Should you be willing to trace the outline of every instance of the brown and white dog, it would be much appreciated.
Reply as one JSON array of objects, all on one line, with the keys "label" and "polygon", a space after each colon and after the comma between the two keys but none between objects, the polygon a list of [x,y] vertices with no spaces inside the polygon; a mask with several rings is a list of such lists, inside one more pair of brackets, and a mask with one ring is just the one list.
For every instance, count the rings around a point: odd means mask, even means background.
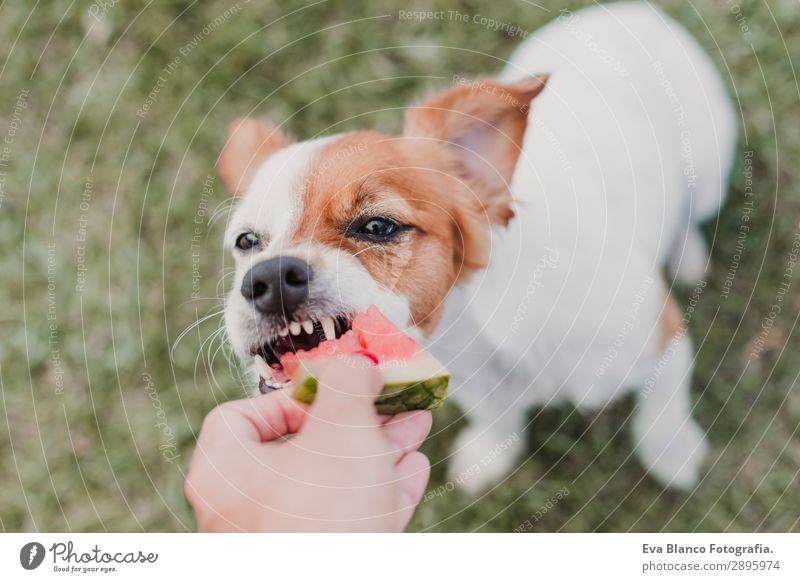
[{"label": "brown and white dog", "polygon": [[[632,426],[636,449],[645,466],[663,483],[688,488],[697,481],[707,445],[703,433],[691,416],[689,389],[694,355],[681,312],[670,296],[663,269],[673,278],[693,284],[702,278],[708,255],[697,225],[715,214],[722,202],[736,138],[735,117],[723,85],[710,60],[683,29],[648,3],[620,3],[562,15],[523,44],[498,79],[457,84],[408,108],[401,135],[362,130],[297,143],[271,122],[249,118],[235,120],[219,161],[222,178],[239,201],[227,228],[226,241],[237,263],[234,284],[226,302],[226,327],[236,353],[279,388],[286,381],[277,358],[286,351],[311,347],[346,330],[351,316],[374,303],[394,322],[424,339],[456,376],[450,392],[472,423],[459,435],[450,464],[452,475],[474,492],[500,479],[512,469],[525,439],[507,439],[523,429],[528,408],[570,400],[580,409],[596,409],[632,387],[639,392]],[[469,470],[502,441],[515,443],[478,472]]]}]

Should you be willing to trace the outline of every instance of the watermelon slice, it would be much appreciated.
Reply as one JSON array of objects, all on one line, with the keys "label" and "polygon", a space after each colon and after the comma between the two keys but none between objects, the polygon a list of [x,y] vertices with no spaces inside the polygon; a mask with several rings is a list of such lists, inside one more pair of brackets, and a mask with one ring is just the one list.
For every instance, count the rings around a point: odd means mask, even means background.
[{"label": "watermelon slice", "polygon": [[280,375],[291,382],[294,397],[302,402],[311,403],[315,397],[319,372],[330,358],[341,358],[356,365],[363,365],[370,360],[383,374],[384,387],[376,402],[377,411],[382,414],[393,414],[409,410],[437,408],[443,404],[446,394],[450,373],[438,360],[384,317],[377,307],[372,306],[366,312],[358,314],[349,322],[349,329],[335,339],[326,339],[311,349],[286,352],[280,356]]}]

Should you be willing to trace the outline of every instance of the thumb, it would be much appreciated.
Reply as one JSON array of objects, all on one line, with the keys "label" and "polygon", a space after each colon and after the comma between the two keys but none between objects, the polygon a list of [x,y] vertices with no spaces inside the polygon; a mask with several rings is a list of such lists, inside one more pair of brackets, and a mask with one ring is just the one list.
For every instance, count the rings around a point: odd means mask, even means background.
[{"label": "thumb", "polygon": [[353,355],[346,358],[333,358],[322,370],[318,378],[317,393],[314,402],[308,411],[307,424],[325,424],[339,426],[345,425],[356,426],[379,426],[380,419],[375,409],[374,402],[382,387],[381,375],[371,360],[361,356]]}]

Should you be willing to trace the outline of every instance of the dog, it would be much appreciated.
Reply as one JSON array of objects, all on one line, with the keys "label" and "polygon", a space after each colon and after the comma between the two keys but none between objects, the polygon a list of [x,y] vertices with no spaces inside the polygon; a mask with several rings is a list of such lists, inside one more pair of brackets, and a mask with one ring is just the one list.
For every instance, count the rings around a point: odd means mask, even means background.
[{"label": "dog", "polygon": [[[238,202],[226,229],[225,242],[235,260],[235,278],[225,306],[226,330],[234,351],[270,389],[288,385],[278,357],[288,351],[311,348],[346,331],[352,315],[374,304],[395,323],[424,342],[453,372],[451,395],[470,422],[455,440],[449,472],[470,494],[480,492],[508,475],[524,452],[524,439],[507,438],[524,430],[528,409],[570,401],[581,411],[594,410],[633,390],[637,397],[631,425],[635,450],[644,467],[663,485],[687,489],[698,483],[708,446],[704,432],[692,417],[690,392],[694,354],[687,318],[669,292],[677,281],[702,292],[709,256],[699,225],[715,215],[723,202],[737,138],[736,116],[722,80],[709,57],[687,31],[651,4],[625,2],[564,13],[522,43],[498,78],[470,81],[462,79],[408,107],[400,135],[364,130],[295,142],[282,128],[266,120],[242,117],[233,122],[219,159],[219,174]],[[509,446],[478,472],[470,470],[502,441]]]}]

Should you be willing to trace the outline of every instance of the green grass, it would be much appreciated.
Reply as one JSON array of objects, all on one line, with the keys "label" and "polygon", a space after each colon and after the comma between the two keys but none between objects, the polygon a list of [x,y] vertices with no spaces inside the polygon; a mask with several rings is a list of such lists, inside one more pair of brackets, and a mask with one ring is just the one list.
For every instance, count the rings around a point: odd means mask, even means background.
[{"label": "green grass", "polygon": [[[442,21],[420,23],[397,20],[397,10],[429,9],[426,2],[323,2],[304,9],[302,2],[242,2],[207,36],[200,31],[235,3],[209,0],[201,2],[158,2],[139,13],[139,3],[119,2],[106,12],[107,41],[96,25],[88,35],[77,3],[43,2],[29,15],[30,3],[5,2],[0,9],[0,32],[5,40],[0,77],[0,139],[5,136],[21,91],[28,90],[8,158],[0,214],[3,337],[0,346],[0,529],[5,530],[187,530],[195,526],[182,494],[183,476],[202,417],[216,402],[243,395],[242,379],[220,349],[219,317],[207,320],[169,352],[182,328],[218,308],[231,264],[219,249],[225,215],[211,225],[209,216],[226,208],[227,193],[216,178],[203,216],[203,181],[215,174],[214,163],[229,119],[251,111],[285,121],[298,136],[371,126],[398,129],[403,105],[429,87],[446,85],[453,74],[479,76],[497,71],[519,41],[474,24]],[[797,318],[800,306],[796,271],[762,357],[750,360],[750,347],[774,301],[800,217],[800,111],[794,62],[800,57],[800,12],[795,1],[738,1],[750,34],[743,34],[730,3],[707,0],[692,3],[670,0],[663,7],[692,31],[720,65],[737,96],[746,129],[739,150],[753,150],[754,202],[750,234],[729,297],[721,298],[722,283],[734,253],[743,200],[742,153],[727,206],[707,232],[715,237],[712,274],[691,326],[700,348],[694,390],[700,424],[708,428],[713,451],[707,476],[691,496],[663,490],[648,479],[633,458],[626,423],[633,402],[623,401],[589,419],[567,408],[542,412],[526,435],[531,455],[505,484],[477,500],[452,491],[422,503],[410,529],[432,531],[509,531],[523,524],[564,486],[570,492],[529,527],[534,531],[799,530],[800,405]],[[445,1],[436,8],[490,16],[532,30],[556,14],[524,2]],[[434,466],[430,490],[443,485],[447,447],[461,424],[454,406],[437,413],[435,435],[425,446]],[[145,116],[136,116],[165,68],[198,33],[203,37],[170,73]],[[77,289],[81,253],[86,260],[85,285]],[[192,273],[199,272],[199,292],[193,298]],[[87,181],[91,181],[91,198],[80,208]],[[165,447],[178,458],[169,463],[158,446]],[[569,0],[563,8],[588,4]]]}]

